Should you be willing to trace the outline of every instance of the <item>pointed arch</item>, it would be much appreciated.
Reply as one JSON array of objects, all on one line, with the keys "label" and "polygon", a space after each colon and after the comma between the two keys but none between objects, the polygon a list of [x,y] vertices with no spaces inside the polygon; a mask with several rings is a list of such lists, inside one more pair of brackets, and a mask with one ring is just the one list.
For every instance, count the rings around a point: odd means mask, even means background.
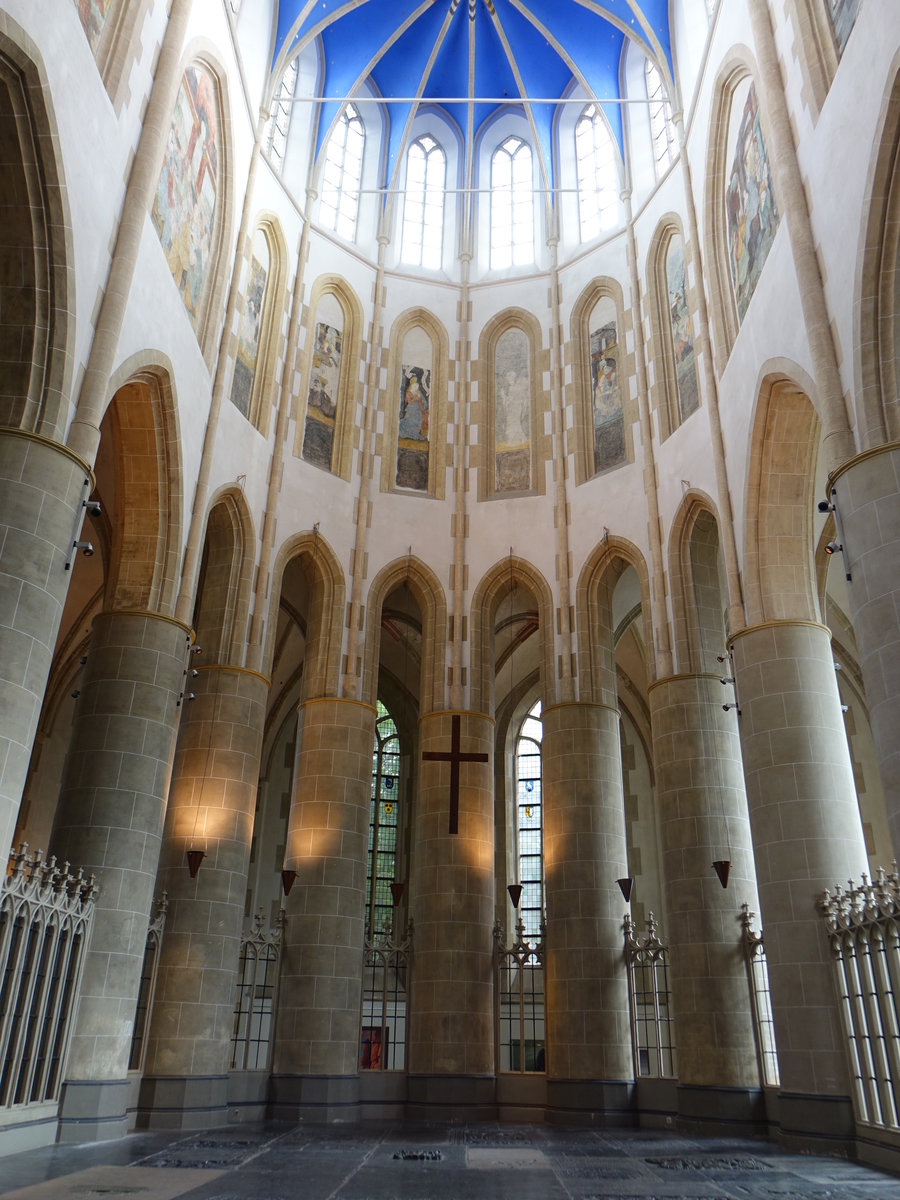
[{"label": "pointed arch", "polygon": [[15,21],[5,14],[0,35],[0,125],[4,148],[4,165],[0,177],[0,204],[4,213],[4,246],[0,290],[0,322],[5,350],[0,393],[0,426],[23,429],[56,440],[62,438],[73,377],[75,303],[72,226],[63,164],[57,154],[59,139],[48,76],[36,44]]},{"label": "pointed arch", "polygon": [[632,311],[625,312],[622,286],[612,277],[601,277],[593,281],[584,289],[573,307],[571,320],[573,393],[576,485],[631,461],[634,457],[632,402],[625,382],[634,375],[634,353],[627,351],[628,335],[632,327]]},{"label": "pointed arch", "polygon": [[292,560],[299,559],[311,589],[311,596],[303,670],[302,699],[337,695],[341,656],[346,587],[342,568],[333,548],[318,531],[307,531],[294,536],[279,549],[273,567],[263,662],[263,673],[271,677],[274,654],[278,612],[285,569]]},{"label": "pointed arch", "polygon": [[305,395],[297,415],[297,435],[295,455],[349,481],[352,461],[352,432],[356,424],[356,410],[360,391],[359,376],[363,353],[363,311],[358,296],[341,276],[329,274],[318,277],[313,286],[305,327],[306,347],[303,358],[301,394]]},{"label": "pointed arch", "polygon": [[[615,639],[616,629],[612,603],[615,586],[627,568],[632,567],[638,578],[644,643],[648,648],[654,646],[651,607],[649,573],[642,552],[629,540],[610,534],[589,555],[579,575],[576,591],[577,656],[580,697],[583,701],[617,707],[615,656]],[[652,673],[654,657],[651,653],[648,657],[648,671]]]},{"label": "pointed arch", "polygon": [[[715,534],[715,550],[718,555],[718,535],[719,521],[715,505],[709,494],[692,487],[685,494],[674,516],[669,538],[669,579],[674,621],[676,662],[679,673],[698,673],[715,669],[715,660],[710,661],[710,638],[713,632],[712,614],[709,608],[710,591],[718,582],[718,568],[707,559],[698,564],[694,535],[711,546],[710,535]],[[724,596],[718,618],[723,627],[717,651],[721,653],[724,646]],[[717,572],[714,579],[708,573],[712,568]]]},{"label": "pointed arch", "polygon": [[[708,169],[705,202],[705,264],[711,283],[711,294],[721,297],[721,303],[710,305],[718,373],[723,372],[780,221],[780,210],[769,168],[764,126],[765,116],[758,101],[757,74],[754,57],[746,47],[735,46],[722,66],[714,86],[707,157]],[[751,217],[741,179],[746,170],[745,151],[752,142],[755,151],[756,214]],[[748,86],[743,113],[739,114],[733,101]],[[738,154],[740,138],[747,139]]]},{"label": "pointed arch", "polygon": [[419,717],[445,708],[446,653],[448,624],[446,595],[436,573],[415,555],[389,562],[375,577],[369,589],[366,607],[366,635],[364,657],[363,701],[374,705],[378,697],[378,659],[382,612],[386,600],[395,589],[407,583],[422,616],[422,659],[421,663]]},{"label": "pointed arch", "polygon": [[816,588],[813,520],[816,464],[821,427],[801,370],[784,364],[762,376],[751,429],[745,517],[745,572],[748,626],[771,620],[821,620]]},{"label": "pointed arch", "polygon": [[230,486],[221,489],[212,497],[208,512],[204,548],[197,585],[193,621],[197,644],[203,648],[203,665],[242,665],[247,634],[252,577],[256,539],[253,522],[245,496],[240,488]]},{"label": "pointed arch", "polygon": [[686,251],[682,225],[676,213],[669,213],[662,218],[653,236],[648,255],[648,282],[651,331],[648,349],[655,366],[654,381],[651,390],[651,403],[658,414],[661,440],[665,439],[700,407],[699,379],[691,310],[691,292],[687,284]]},{"label": "pointed arch", "polygon": [[173,616],[179,578],[184,500],[178,410],[170,362],[161,354],[142,353],[129,359],[113,374],[110,385],[114,392],[101,423],[101,439],[97,462],[97,494],[112,523],[112,548],[105,592],[104,607],[145,609]]},{"label": "pointed arch", "polygon": [[855,317],[857,420],[860,450],[866,450],[887,442],[900,440],[900,269],[900,51],[892,62],[880,128],[874,146],[866,189],[867,200],[857,267]]},{"label": "pointed arch", "polygon": [[280,221],[274,213],[267,211],[259,214],[247,254],[244,282],[240,299],[236,350],[230,394],[231,401],[264,436],[268,437],[274,393],[273,382],[280,341],[287,272],[287,247]]},{"label": "pointed arch", "polygon": [[479,340],[478,361],[473,366],[473,373],[478,382],[478,399],[474,406],[474,417],[479,429],[478,499],[483,500],[497,496],[527,493],[544,494],[544,465],[551,457],[550,437],[544,434],[544,414],[549,412],[549,395],[543,388],[544,371],[549,370],[549,351],[543,350],[541,325],[533,314],[521,308],[509,308],[498,314],[485,325]]},{"label": "pointed arch", "polygon": [[[410,308],[400,315],[391,328],[389,358],[388,389],[382,398],[384,414],[384,433],[377,439],[376,450],[381,456],[381,491],[412,491],[444,499],[447,461],[447,388],[449,353],[449,335],[444,325],[425,308]],[[424,397],[418,430],[402,428],[402,410],[410,380],[417,372],[420,376],[418,390]],[[411,361],[406,338],[418,328],[427,337],[431,347],[430,361],[426,363]]]},{"label": "pointed arch", "polygon": [[470,704],[473,711],[494,715],[495,706],[494,684],[495,670],[493,647],[496,616],[501,603],[509,593],[511,583],[520,584],[530,592],[538,606],[538,635],[540,639],[539,657],[541,680],[541,694],[545,705],[556,701],[556,680],[553,631],[555,627],[553,597],[545,577],[529,562],[514,555],[502,559],[486,572],[473,593],[470,624],[471,631]]}]

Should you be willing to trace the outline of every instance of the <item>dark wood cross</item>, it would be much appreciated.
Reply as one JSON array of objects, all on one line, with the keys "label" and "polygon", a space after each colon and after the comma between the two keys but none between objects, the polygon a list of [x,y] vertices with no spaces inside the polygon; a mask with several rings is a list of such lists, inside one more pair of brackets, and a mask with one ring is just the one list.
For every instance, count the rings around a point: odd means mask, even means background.
[{"label": "dark wood cross", "polygon": [[462,719],[455,713],[452,717],[451,742],[450,752],[426,751],[422,752],[422,761],[434,761],[449,762],[451,767],[450,776],[450,804],[448,833],[452,835],[458,834],[459,798],[459,768],[461,762],[478,762],[485,763],[489,761],[489,756],[484,753],[463,753],[460,748],[461,738],[460,728]]}]

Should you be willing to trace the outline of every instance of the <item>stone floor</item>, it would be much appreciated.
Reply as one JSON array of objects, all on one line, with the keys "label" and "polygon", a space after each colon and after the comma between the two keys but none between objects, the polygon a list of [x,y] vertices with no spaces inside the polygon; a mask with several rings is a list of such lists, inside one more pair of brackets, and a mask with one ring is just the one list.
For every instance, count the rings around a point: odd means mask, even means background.
[{"label": "stone floor", "polygon": [[898,1200],[900,1177],[840,1159],[787,1153],[765,1140],[722,1140],[643,1131],[609,1133],[533,1126],[459,1125],[238,1126],[190,1136],[154,1133],[135,1134],[120,1142],[47,1148],[0,1159],[0,1194],[7,1200],[83,1200],[133,1197],[137,1200],[466,1200],[700,1200],[793,1200]]}]

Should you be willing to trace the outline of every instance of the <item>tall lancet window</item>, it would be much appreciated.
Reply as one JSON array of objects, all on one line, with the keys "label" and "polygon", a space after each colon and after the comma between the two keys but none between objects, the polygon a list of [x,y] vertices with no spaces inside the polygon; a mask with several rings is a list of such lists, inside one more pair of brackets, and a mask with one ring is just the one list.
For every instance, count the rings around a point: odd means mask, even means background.
[{"label": "tall lancet window", "polygon": [[356,107],[349,103],[344,109],[327,143],[321,193],[320,220],[325,227],[333,230],[346,240],[353,241],[356,235],[365,136],[363,122]]},{"label": "tall lancet window", "polygon": [[531,350],[528,335],[520,328],[514,327],[505,331],[496,342],[494,369],[494,434],[495,470],[494,489],[496,493],[526,491],[531,488]]},{"label": "tall lancet window", "polygon": [[442,253],[446,159],[443,149],[431,136],[425,135],[413,142],[408,154],[401,252],[402,263],[434,269],[441,268]]},{"label": "tall lancet window", "polygon": [[255,419],[251,411],[260,345],[270,263],[269,247],[264,232],[257,228],[254,238],[244,297],[240,312],[237,341],[237,350],[231,392],[231,400],[246,418]]},{"label": "tall lancet window", "polygon": [[391,884],[395,881],[400,780],[400,749],[398,732],[392,717],[382,702],[378,701],[373,753],[369,837],[367,861],[367,891],[366,920],[368,937],[372,937],[391,926],[393,915]]},{"label": "tall lancet window", "polygon": [[278,174],[282,174],[293,107],[293,101],[298,78],[299,56],[295,56],[287,67],[273,98],[270,115],[264,135],[266,151],[272,166]]},{"label": "tall lancet window", "polygon": [[593,473],[598,473],[626,462],[625,436],[619,365],[621,355],[618,331],[618,316],[615,302],[610,296],[603,296],[594,307],[589,319],[591,402],[591,422],[593,438]]},{"label": "tall lancet window", "polygon": [[541,702],[537,701],[522,723],[516,745],[516,818],[519,882],[523,889],[519,909],[525,928],[526,939],[533,940],[540,936],[543,914],[542,782],[541,777],[541,745],[542,737]]},{"label": "tall lancet window", "polygon": [[534,263],[534,214],[531,146],[518,137],[508,137],[495,151],[491,161],[491,244],[490,265],[494,270]]},{"label": "tall lancet window", "polygon": [[302,452],[303,459],[327,470],[332,470],[337,417],[340,394],[341,366],[343,349],[344,313],[336,297],[330,293],[322,296],[317,312],[310,367],[307,406]]},{"label": "tall lancet window", "polygon": [[427,493],[429,489],[430,417],[434,348],[430,337],[420,326],[410,330],[403,339],[400,383],[396,487]]},{"label": "tall lancet window", "polygon": [[666,97],[660,73],[654,64],[648,59],[645,64],[645,82],[649,107],[649,115],[653,152],[654,165],[657,178],[661,177],[674,160],[676,149],[676,136],[671,114],[671,107]]},{"label": "tall lancet window", "polygon": [[615,224],[618,207],[618,181],[613,140],[608,126],[598,106],[590,103],[582,113],[575,130],[575,143],[578,183],[580,234],[582,241],[589,241]]}]

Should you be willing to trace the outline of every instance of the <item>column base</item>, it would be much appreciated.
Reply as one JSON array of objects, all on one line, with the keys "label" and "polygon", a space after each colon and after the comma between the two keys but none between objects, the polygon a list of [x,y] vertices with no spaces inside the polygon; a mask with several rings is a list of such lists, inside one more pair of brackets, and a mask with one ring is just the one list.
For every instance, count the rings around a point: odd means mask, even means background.
[{"label": "column base", "polygon": [[268,1113],[269,1119],[313,1123],[357,1123],[361,1119],[359,1076],[310,1076],[273,1074],[270,1079]]},{"label": "column base", "polygon": [[496,1121],[498,1117],[496,1097],[496,1080],[493,1075],[409,1074],[408,1079],[406,1117],[410,1120],[449,1121],[459,1120],[472,1121]]},{"label": "column base", "polygon": [[227,1091],[228,1076],[145,1076],[141,1082],[137,1108],[136,1129],[194,1130],[220,1127],[228,1123]]},{"label": "column base", "polygon": [[561,1125],[590,1126],[601,1128],[628,1128],[637,1126],[638,1116],[635,1104],[635,1085],[633,1081],[571,1080],[547,1079],[547,1094],[546,1119],[548,1124]]},{"label": "column base", "polygon": [[681,1131],[715,1135],[725,1133],[744,1136],[766,1135],[769,1131],[764,1094],[760,1088],[723,1087],[679,1084],[677,1088],[677,1126]]},{"label": "column base", "polygon": [[130,1085],[127,1079],[114,1080],[68,1080],[64,1083],[60,1102],[57,1142],[67,1144],[112,1140],[124,1137],[129,1132],[127,1110]]},{"label": "column base", "polygon": [[778,1143],[789,1149],[821,1152],[824,1145],[828,1145],[828,1152],[853,1155],[856,1135],[855,1115],[849,1096],[827,1096],[808,1094],[779,1092],[776,1105],[777,1123],[775,1131]]}]

